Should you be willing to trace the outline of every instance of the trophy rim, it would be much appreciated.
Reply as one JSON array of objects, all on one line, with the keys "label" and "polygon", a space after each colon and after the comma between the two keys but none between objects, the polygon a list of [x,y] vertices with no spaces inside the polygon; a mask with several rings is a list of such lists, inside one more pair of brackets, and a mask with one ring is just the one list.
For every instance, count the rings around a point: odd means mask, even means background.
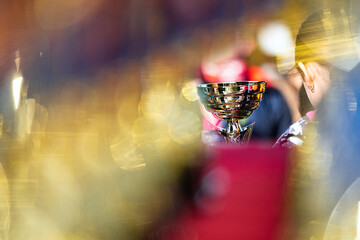
[{"label": "trophy rim", "polygon": [[199,88],[214,87],[224,87],[241,86],[246,86],[260,84],[265,84],[268,82],[264,81],[254,81],[246,80],[244,81],[234,82],[230,82],[212,83],[207,83],[199,84],[198,86]]},{"label": "trophy rim", "polygon": [[249,117],[254,110],[258,108],[263,98],[263,95],[266,90],[267,81],[243,81],[241,82],[207,83],[198,85],[198,93],[200,101],[204,106],[206,110],[213,114],[215,118],[224,120],[235,119],[244,119]]}]

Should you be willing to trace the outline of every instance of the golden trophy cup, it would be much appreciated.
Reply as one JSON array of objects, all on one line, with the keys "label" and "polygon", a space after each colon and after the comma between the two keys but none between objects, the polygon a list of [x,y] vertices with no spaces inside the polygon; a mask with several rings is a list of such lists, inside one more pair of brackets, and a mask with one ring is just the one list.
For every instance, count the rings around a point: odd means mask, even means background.
[{"label": "golden trophy cup", "polygon": [[245,119],[251,115],[253,111],[259,107],[260,103],[263,98],[263,94],[266,89],[266,81],[243,81],[239,82],[215,83],[202,84],[198,85],[198,94],[202,103],[207,111],[211,113],[218,119],[227,121],[227,128],[220,128],[218,131],[228,143],[237,143],[244,144],[248,143],[255,122],[252,123],[245,127],[241,127],[240,122],[241,119]]}]

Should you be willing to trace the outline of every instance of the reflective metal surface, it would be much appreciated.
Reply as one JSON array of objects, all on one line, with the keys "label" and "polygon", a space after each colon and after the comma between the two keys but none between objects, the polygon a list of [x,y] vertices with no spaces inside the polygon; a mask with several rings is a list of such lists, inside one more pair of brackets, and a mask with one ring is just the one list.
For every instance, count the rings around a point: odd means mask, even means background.
[{"label": "reflective metal surface", "polygon": [[254,123],[242,129],[239,120],[249,117],[255,109],[259,107],[261,101],[266,88],[266,81],[241,81],[243,82],[219,83],[202,84],[198,86],[198,94],[200,99],[207,111],[211,112],[216,118],[228,121],[227,128],[218,131],[225,139],[228,142],[243,143],[247,143],[250,137],[252,129]]}]

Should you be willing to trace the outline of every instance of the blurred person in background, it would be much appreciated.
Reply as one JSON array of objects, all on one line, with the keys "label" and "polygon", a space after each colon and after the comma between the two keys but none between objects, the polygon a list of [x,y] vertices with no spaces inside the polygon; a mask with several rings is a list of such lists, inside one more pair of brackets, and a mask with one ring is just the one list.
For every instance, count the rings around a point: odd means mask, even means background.
[{"label": "blurred person in background", "polygon": [[[341,8],[335,9],[325,9],[313,13],[304,21],[300,28],[296,39],[295,58],[295,67],[290,71],[289,76],[295,82],[303,83],[300,90],[300,112],[303,117],[291,126],[277,141],[276,146],[289,147],[302,146],[298,148],[299,157],[296,161],[290,183],[290,189],[294,190],[290,196],[295,204],[290,212],[295,211],[295,223],[296,227],[295,234],[291,239],[322,239],[329,219],[338,202],[349,187],[359,176],[359,165],[356,160],[358,156],[358,120],[356,106],[358,97],[355,93],[359,74],[358,68],[352,69],[357,65],[358,61],[354,40],[357,33],[351,29],[352,23],[348,12]],[[348,72],[352,70],[350,77],[347,77]]]},{"label": "blurred person in background", "polygon": [[353,67],[357,60],[354,56],[354,47],[349,31],[349,20],[344,10],[334,10],[326,9],[314,13],[307,18],[303,23],[300,28],[296,38],[295,57],[295,66],[289,72],[288,77],[299,86],[302,81],[302,84],[299,90],[299,112],[302,117],[285,131],[277,141],[275,146],[289,147],[300,146],[303,144],[305,137],[303,133],[303,128],[313,119],[315,114],[314,110],[317,109],[328,92],[333,82],[342,80],[345,72]]}]

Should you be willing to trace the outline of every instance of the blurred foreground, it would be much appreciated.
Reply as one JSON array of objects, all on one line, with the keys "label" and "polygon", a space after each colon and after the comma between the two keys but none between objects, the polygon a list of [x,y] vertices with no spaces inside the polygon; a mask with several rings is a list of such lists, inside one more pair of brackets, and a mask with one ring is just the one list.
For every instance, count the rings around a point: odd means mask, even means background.
[{"label": "blurred foreground", "polygon": [[[355,1],[283,1],[277,0],[259,1],[212,0],[182,1],[97,0],[93,1],[7,0],[0,2],[0,176],[0,239],[72,240],[135,239],[326,239],[360,239],[360,195],[358,154],[359,138],[359,111],[356,104],[360,96],[359,71],[357,51],[345,52],[358,43],[357,13],[360,5]],[[303,146],[291,150],[272,147],[278,137],[303,115],[301,92],[303,81],[300,74],[293,78],[292,72],[296,69],[295,40],[299,26],[312,11],[326,7],[343,8],[350,12],[348,21],[322,21],[326,34],[312,42],[317,47],[330,42],[329,54],[333,65],[342,69],[341,80],[334,80],[333,87],[307,130]],[[249,119],[242,120],[242,125],[255,121],[253,140],[248,146],[228,146],[218,142],[216,131],[225,124],[208,113],[198,101],[196,86],[201,83],[247,81],[267,81],[267,90],[260,106]],[[207,144],[207,132],[215,133],[215,144]],[[328,38],[335,32],[340,32],[336,38]],[[303,48],[305,58],[310,51]],[[356,58],[342,58],[348,54]]]}]

